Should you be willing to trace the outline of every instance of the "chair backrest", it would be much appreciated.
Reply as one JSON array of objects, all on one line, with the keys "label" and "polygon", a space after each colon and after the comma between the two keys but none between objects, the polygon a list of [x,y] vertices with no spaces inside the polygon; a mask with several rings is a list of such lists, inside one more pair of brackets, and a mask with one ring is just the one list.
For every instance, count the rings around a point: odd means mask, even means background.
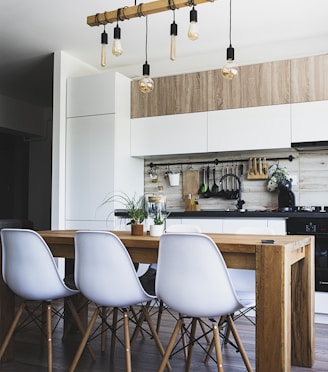
[{"label": "chair backrest", "polygon": [[49,248],[43,239],[36,231],[25,229],[6,228],[1,230],[2,260],[2,271],[3,279],[13,292],[26,299],[33,300],[51,300],[63,297],[73,293],[65,285],[62,280],[51,252]]},{"label": "chair backrest", "polygon": [[233,312],[242,307],[236,295],[223,258],[218,248],[211,238],[205,235],[196,233],[170,233],[161,236],[160,242],[156,280],[156,294],[161,299],[170,307],[186,315],[197,317],[206,317],[224,315]]},{"label": "chair backrest", "polygon": [[105,306],[122,307],[136,304],[151,299],[143,289],[138,278],[132,261],[125,247],[119,238],[111,232],[103,231],[78,231],[75,235],[75,281],[77,286],[86,297],[96,303]]},{"label": "chair backrest", "polygon": [[181,232],[196,233],[201,233],[201,230],[199,226],[198,225],[190,224],[177,224],[169,226],[166,228],[166,232],[170,233],[174,232],[183,233]]}]

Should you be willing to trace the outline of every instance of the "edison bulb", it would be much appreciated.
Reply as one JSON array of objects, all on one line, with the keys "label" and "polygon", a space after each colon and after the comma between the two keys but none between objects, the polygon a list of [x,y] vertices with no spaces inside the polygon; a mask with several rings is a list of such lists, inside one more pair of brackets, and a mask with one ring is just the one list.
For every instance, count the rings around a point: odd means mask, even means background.
[{"label": "edison bulb", "polygon": [[104,31],[101,35],[101,67],[106,67],[106,49],[108,42],[108,36],[106,32]]},{"label": "edison bulb", "polygon": [[234,61],[229,59],[223,67],[221,72],[223,77],[231,80],[238,75],[238,67]]},{"label": "edison bulb", "polygon": [[188,38],[193,41],[198,39],[199,35],[199,29],[197,21],[197,12],[194,6],[190,12],[190,23],[188,31]]},{"label": "edison bulb", "polygon": [[152,78],[148,76],[144,76],[139,80],[138,84],[139,90],[143,93],[149,93],[153,91],[154,87],[154,82]]},{"label": "edison bulb", "polygon": [[115,39],[113,40],[112,49],[112,54],[116,56],[118,56],[122,55],[123,51],[121,40],[122,39]]},{"label": "edison bulb", "polygon": [[188,33],[188,38],[193,41],[197,40],[199,36],[199,30],[198,23],[196,22],[191,22],[189,26]]},{"label": "edison bulb", "polygon": [[123,50],[121,40],[121,30],[119,26],[117,25],[114,29],[114,33],[112,49],[112,54],[116,56],[120,56],[123,52]]},{"label": "edison bulb", "polygon": [[171,35],[171,39],[170,54],[170,59],[171,61],[175,61],[176,57],[176,37],[175,35]]}]

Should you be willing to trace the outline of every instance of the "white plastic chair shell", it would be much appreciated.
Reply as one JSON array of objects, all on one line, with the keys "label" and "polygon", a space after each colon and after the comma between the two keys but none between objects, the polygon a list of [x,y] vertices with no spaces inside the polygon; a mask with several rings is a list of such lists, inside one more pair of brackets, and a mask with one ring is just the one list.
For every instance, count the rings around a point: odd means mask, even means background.
[{"label": "white plastic chair shell", "polygon": [[40,235],[35,231],[27,229],[17,229],[11,228],[1,230],[2,256],[2,273],[4,281],[14,293],[28,300],[49,301],[73,295],[80,292],[77,290],[72,290],[65,285],[59,273],[53,256],[48,246]]},{"label": "white plastic chair shell", "polygon": [[192,233],[169,233],[161,236],[160,242],[156,280],[156,294],[161,299],[171,308],[183,314],[193,317],[216,317],[233,313],[238,310],[248,305],[248,300],[242,301],[237,297],[224,260],[216,245],[211,238],[205,235]]},{"label": "white plastic chair shell", "polygon": [[127,307],[157,298],[146,293],[141,285],[131,259],[125,247],[119,238],[111,232],[103,231],[78,231],[75,235],[75,281],[77,286],[86,297],[99,305],[117,307]]}]

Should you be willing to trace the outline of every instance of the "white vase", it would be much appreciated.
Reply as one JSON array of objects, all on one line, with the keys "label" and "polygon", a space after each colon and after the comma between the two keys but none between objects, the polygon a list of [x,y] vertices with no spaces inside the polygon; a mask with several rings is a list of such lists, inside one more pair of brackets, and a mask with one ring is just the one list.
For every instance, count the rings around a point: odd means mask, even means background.
[{"label": "white vase", "polygon": [[150,225],[150,236],[161,236],[163,234],[164,230],[164,224],[160,225]]}]

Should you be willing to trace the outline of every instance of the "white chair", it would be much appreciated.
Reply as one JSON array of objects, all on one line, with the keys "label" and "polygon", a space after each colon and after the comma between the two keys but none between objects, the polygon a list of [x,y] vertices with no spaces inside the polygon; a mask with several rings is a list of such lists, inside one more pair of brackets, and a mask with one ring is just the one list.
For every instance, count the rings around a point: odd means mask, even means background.
[{"label": "white chair", "polygon": [[[52,306],[51,302],[56,299],[67,298],[67,304],[80,331],[84,332],[80,319],[72,302],[68,297],[80,292],[77,290],[73,290],[67,287],[60,276],[56,264],[48,246],[43,239],[37,232],[27,229],[20,229],[10,228],[1,230],[2,260],[2,273],[4,281],[14,293],[24,299],[17,312],[0,349],[0,360],[6,349],[24,311],[31,313],[26,303],[28,301],[36,301],[46,303],[46,318],[47,324],[46,331],[48,355],[48,371],[52,371]],[[94,354],[89,346],[89,351],[93,359],[95,359]]]},{"label": "white chair", "polygon": [[[247,370],[253,371],[232,319],[230,314],[248,305],[247,299],[241,300],[235,291],[222,255],[216,245],[211,238],[205,235],[192,233],[170,233],[161,236],[160,241],[156,282],[156,295],[171,308],[184,315],[195,319],[204,318],[210,318],[213,322],[212,327],[218,367],[218,371],[223,371],[221,347],[219,340],[219,328],[222,322],[227,320],[239,349]],[[179,317],[164,355],[162,362],[158,371],[163,371],[170,355],[183,322],[183,318]],[[186,370],[190,369],[193,342],[189,348]],[[220,318],[219,322],[215,322],[214,318]]]},{"label": "white chair", "polygon": [[124,332],[124,342],[126,353],[126,370],[131,372],[131,348],[129,332],[129,320],[128,309],[136,304],[141,306],[142,316],[138,319],[137,326],[139,327],[145,318],[149,326],[152,335],[161,354],[164,355],[164,350],[159,339],[146,307],[143,304],[157,297],[150,295],[145,292],[138,278],[135,268],[125,247],[119,238],[112,233],[104,231],[78,231],[75,235],[75,283],[85,297],[94,302],[97,306],[92,316],[84,336],[77,351],[69,371],[74,371],[93,328],[98,315],[103,307],[112,308],[120,308],[123,314]]}]

